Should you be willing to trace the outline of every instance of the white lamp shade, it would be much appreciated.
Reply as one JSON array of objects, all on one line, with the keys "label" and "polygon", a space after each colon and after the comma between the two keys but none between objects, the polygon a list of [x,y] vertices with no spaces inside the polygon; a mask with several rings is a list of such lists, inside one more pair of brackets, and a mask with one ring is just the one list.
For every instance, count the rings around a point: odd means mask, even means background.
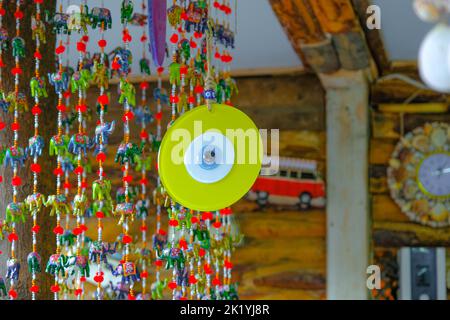
[{"label": "white lamp shade", "polygon": [[422,43],[419,52],[419,59],[418,64],[421,78],[430,88],[439,92],[450,93],[450,27],[444,24],[439,24],[428,33]]}]

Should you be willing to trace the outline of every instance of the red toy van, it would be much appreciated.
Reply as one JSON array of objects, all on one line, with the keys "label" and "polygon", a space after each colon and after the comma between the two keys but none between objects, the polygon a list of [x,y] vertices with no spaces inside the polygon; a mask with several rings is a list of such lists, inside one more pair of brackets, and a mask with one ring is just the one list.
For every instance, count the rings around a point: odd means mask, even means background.
[{"label": "red toy van", "polygon": [[311,205],[320,206],[324,205],[325,199],[325,185],[317,171],[317,162],[312,160],[297,159],[291,158],[283,158],[279,157],[279,168],[278,172],[270,172],[271,169],[263,168],[260,175],[251,189],[250,198],[255,198],[259,204],[263,204],[267,202],[275,204],[286,204],[297,205],[302,209],[309,209]]}]

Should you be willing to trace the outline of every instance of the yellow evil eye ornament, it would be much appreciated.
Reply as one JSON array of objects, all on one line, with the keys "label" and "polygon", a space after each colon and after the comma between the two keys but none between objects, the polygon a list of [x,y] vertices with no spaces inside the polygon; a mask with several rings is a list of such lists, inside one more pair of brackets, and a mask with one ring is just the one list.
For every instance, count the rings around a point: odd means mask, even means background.
[{"label": "yellow evil eye ornament", "polygon": [[258,129],[252,120],[244,113],[236,108],[221,104],[212,104],[210,110],[205,106],[201,106],[185,113],[172,124],[163,138],[158,155],[158,169],[162,184],[173,201],[189,209],[200,211],[215,211],[228,207],[236,202],[246,194],[254,183],[261,169],[263,150],[262,140]]}]

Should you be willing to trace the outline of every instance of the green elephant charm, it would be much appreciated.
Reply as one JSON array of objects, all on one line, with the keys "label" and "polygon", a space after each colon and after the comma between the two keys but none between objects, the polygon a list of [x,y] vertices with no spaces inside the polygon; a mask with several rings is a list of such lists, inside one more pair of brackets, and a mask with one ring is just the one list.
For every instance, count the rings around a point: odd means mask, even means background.
[{"label": "green elephant charm", "polygon": [[134,9],[133,2],[130,0],[124,0],[122,1],[121,10],[121,23],[123,24],[130,21],[132,17]]},{"label": "green elephant charm", "polygon": [[46,266],[46,272],[52,275],[56,275],[61,274],[63,277],[65,274],[65,266],[67,263],[68,258],[64,255],[60,254],[52,254],[49,259]]},{"label": "green elephant charm", "polygon": [[126,101],[129,105],[134,107],[136,105],[136,101],[135,97],[136,95],[136,91],[134,85],[123,79],[121,79],[120,82],[120,92],[119,103],[122,104]]},{"label": "green elephant charm", "polygon": [[152,158],[149,156],[148,155],[145,159],[141,159],[143,158],[139,156],[135,156],[135,160],[134,158],[136,164],[135,169],[136,171],[140,171],[145,170],[146,172],[151,170],[152,162]]},{"label": "green elephant charm", "polygon": [[13,91],[8,94],[6,98],[6,102],[9,103],[9,112],[12,112],[11,113],[16,109],[21,113],[30,111],[29,110],[29,108],[27,100],[25,95],[21,92],[17,94]]},{"label": "green elephant charm", "polygon": [[45,44],[46,42],[45,29],[45,25],[43,21],[42,20],[38,20],[33,17],[32,18],[32,40],[40,39],[39,40],[40,42]]},{"label": "green elephant charm", "polygon": [[87,205],[88,199],[86,195],[84,194],[76,194],[73,201],[73,214],[76,216],[83,216],[88,206]]},{"label": "green elephant charm", "polygon": [[70,138],[66,135],[54,135],[50,140],[49,148],[49,152],[50,156],[56,155],[60,155],[62,156],[68,153],[68,146]]},{"label": "green elephant charm", "polygon": [[[88,258],[84,255],[80,255],[78,256],[72,256],[68,257],[67,261],[64,266],[67,269],[72,267],[77,268],[80,272],[81,276],[85,277],[89,277],[90,275],[90,271],[89,262]],[[73,273],[76,271],[74,270],[71,272]]]},{"label": "green elephant charm", "polygon": [[155,282],[151,284],[151,296],[152,300],[158,300],[163,299],[163,292],[165,288],[166,288],[168,283],[168,279],[166,277],[165,279],[161,281],[161,280]]},{"label": "green elephant charm", "polygon": [[136,144],[129,142],[127,143],[121,143],[118,148],[115,158],[115,163],[120,162],[120,164],[131,163],[129,164],[134,165],[136,157],[136,156],[140,156],[142,153],[142,148],[138,147]]},{"label": "green elephant charm", "polygon": [[178,270],[180,270],[184,268],[185,264],[185,258],[182,250],[178,248],[164,248],[160,256],[157,252],[157,259],[166,261],[166,265],[165,268],[167,269],[171,269],[175,267],[176,266]]},{"label": "green elephant charm", "polygon": [[92,187],[92,199],[95,200],[103,201],[105,200],[109,202],[112,201],[111,194],[111,181],[106,179],[98,179],[93,182]]},{"label": "green elephant charm", "polygon": [[181,77],[180,69],[181,67],[180,63],[174,62],[169,66],[169,79],[170,83],[177,85],[177,86],[180,85]]},{"label": "green elephant charm", "polygon": [[112,215],[113,211],[113,206],[112,201],[95,201],[91,203],[92,211],[95,215],[98,212],[102,212],[106,217],[110,217]]},{"label": "green elephant charm", "polygon": [[10,232],[10,228],[8,224],[7,223],[0,220],[0,240],[3,240],[6,233]]},{"label": "green elephant charm", "polygon": [[50,216],[52,216],[56,213],[61,214],[70,214],[70,206],[68,205],[68,201],[66,196],[63,194],[59,194],[61,195],[52,195],[48,196],[46,201],[44,202],[45,207],[51,207]]},{"label": "green elephant charm", "polygon": [[25,42],[23,38],[17,36],[12,39],[12,53],[13,57],[25,58]]},{"label": "green elephant charm", "polygon": [[25,222],[25,207],[24,203],[20,202],[12,202],[7,205],[6,210],[6,215],[5,222],[8,223]]},{"label": "green elephant charm", "polygon": [[36,252],[32,252],[28,254],[27,259],[28,269],[29,273],[33,273],[33,272],[37,273],[41,272],[41,259],[40,255]]},{"label": "green elephant charm", "polygon": [[30,214],[34,214],[40,212],[41,209],[45,202],[45,196],[42,194],[38,193],[34,193],[34,194],[28,196],[25,200],[26,209],[28,210]]},{"label": "green elephant charm", "polygon": [[33,77],[30,81],[31,96],[34,97],[42,97],[47,98],[48,96],[47,90],[46,89],[46,85],[44,79],[36,77]]},{"label": "green elephant charm", "polygon": [[6,286],[4,279],[0,276],[0,297],[5,296],[7,295],[7,291]]},{"label": "green elephant charm", "polygon": [[71,80],[71,89],[72,93],[74,93],[78,91],[86,91],[89,87],[91,79],[92,81],[92,76],[91,72],[87,69],[82,69],[81,71],[77,71],[72,75]]},{"label": "green elephant charm", "polygon": [[109,83],[109,71],[107,67],[104,63],[100,63],[96,61],[94,61],[93,69],[92,82],[95,84],[100,88],[101,87],[105,87],[103,88],[108,89]]},{"label": "green elephant charm", "polygon": [[142,58],[139,63],[140,67],[140,70],[142,74],[145,74],[150,75],[151,73],[150,67],[150,63],[149,59],[143,58]]}]

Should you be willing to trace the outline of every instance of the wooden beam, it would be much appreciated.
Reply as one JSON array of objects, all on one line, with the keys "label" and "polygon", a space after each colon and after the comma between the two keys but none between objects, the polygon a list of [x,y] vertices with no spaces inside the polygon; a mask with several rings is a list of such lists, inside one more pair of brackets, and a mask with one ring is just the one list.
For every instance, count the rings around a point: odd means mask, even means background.
[{"label": "wooden beam", "polygon": [[368,158],[368,142],[369,122],[368,111],[369,91],[368,82],[364,71],[341,71],[332,75],[319,75],[327,92],[326,104],[327,116],[327,299],[349,299],[356,300],[367,299],[366,272],[369,256],[369,235]]},{"label": "wooden beam", "polygon": [[387,52],[385,48],[381,30],[375,29],[371,30],[367,28],[367,9],[371,4],[371,0],[352,0],[354,10],[358,18],[359,18],[360,24],[367,40],[367,45],[378,68],[379,73],[382,75],[388,72],[391,68],[391,64],[389,60]]},{"label": "wooden beam", "polygon": [[350,0],[309,0],[314,13],[318,20],[324,32],[332,34],[337,34],[360,30],[359,23],[357,19]]}]

